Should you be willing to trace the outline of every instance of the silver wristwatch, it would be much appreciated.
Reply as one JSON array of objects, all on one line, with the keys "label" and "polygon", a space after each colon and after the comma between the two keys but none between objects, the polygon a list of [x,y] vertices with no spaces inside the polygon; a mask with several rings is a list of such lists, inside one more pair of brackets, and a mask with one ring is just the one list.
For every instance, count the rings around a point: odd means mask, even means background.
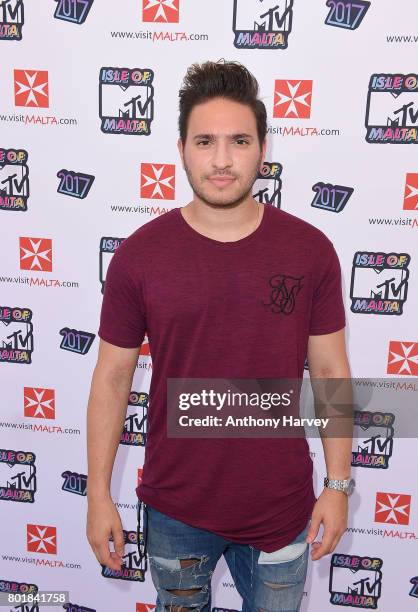
[{"label": "silver wristwatch", "polygon": [[353,478],[343,479],[345,480],[331,479],[325,476],[324,481],[324,486],[333,489],[344,492],[348,497],[352,494],[355,487],[355,481]]}]

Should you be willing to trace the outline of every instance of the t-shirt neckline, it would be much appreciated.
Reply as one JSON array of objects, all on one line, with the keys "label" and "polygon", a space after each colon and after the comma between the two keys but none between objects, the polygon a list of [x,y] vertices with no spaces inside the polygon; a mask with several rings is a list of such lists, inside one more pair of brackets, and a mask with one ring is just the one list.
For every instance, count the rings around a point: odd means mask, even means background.
[{"label": "t-shirt neckline", "polygon": [[186,232],[191,236],[208,244],[210,244],[218,248],[229,249],[233,248],[234,249],[247,245],[259,237],[262,233],[267,225],[267,216],[270,211],[268,210],[271,205],[263,204],[263,214],[260,222],[256,229],[248,235],[236,241],[228,241],[224,242],[209,237],[202,234],[196,230],[186,221],[181,213],[181,207],[176,207],[175,210],[179,221]]}]

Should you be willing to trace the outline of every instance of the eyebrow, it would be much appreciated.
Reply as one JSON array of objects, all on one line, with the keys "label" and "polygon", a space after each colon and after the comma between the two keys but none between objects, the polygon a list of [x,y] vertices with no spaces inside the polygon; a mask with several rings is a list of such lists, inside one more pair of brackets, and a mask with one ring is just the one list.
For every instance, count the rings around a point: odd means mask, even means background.
[{"label": "eyebrow", "polygon": [[[228,137],[232,139],[244,138],[253,139],[253,137],[251,134],[243,133],[237,133],[235,134],[227,134]],[[194,136],[193,140],[202,139],[211,139],[215,138],[215,134],[203,133],[195,136]]]}]

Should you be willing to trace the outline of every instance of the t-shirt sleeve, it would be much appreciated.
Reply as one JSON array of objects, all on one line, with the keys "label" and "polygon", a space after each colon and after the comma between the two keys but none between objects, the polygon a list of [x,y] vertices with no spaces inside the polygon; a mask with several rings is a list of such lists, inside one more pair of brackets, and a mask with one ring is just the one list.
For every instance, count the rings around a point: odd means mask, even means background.
[{"label": "t-shirt sleeve", "polygon": [[136,348],[142,345],[146,330],[145,310],[143,296],[142,276],[139,270],[134,279],[130,267],[130,262],[118,247],[109,264],[106,276],[104,293],[102,302],[98,334],[100,338],[112,344],[125,348]]},{"label": "t-shirt sleeve", "polygon": [[342,291],[342,285],[341,268],[338,256],[332,242],[326,239],[325,248],[321,250],[321,255],[319,265],[319,273],[316,278],[313,294],[310,322],[309,335],[319,335],[332,333],[344,328],[346,322]]}]

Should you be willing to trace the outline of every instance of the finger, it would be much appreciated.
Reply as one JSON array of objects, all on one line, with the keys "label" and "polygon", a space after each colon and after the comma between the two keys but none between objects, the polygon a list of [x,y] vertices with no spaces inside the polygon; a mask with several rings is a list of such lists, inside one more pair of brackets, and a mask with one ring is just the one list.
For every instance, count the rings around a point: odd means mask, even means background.
[{"label": "finger", "polygon": [[315,547],[315,549],[312,555],[312,559],[315,560],[319,559],[325,555],[330,553],[332,545],[335,539],[335,532],[330,530],[330,528],[326,528],[324,532],[322,541],[319,547]]},{"label": "finger", "polygon": [[318,534],[321,521],[320,517],[315,515],[311,517],[311,521],[306,540],[308,543],[312,543],[314,541]]},{"label": "finger", "polygon": [[119,527],[117,528],[113,528],[112,530],[114,543],[114,547],[115,551],[119,556],[121,558],[123,557],[124,553],[124,539],[123,530]]},{"label": "finger", "polygon": [[99,562],[104,565],[110,568],[110,569],[119,570],[121,564],[120,560],[114,559],[111,554],[108,543],[103,543],[97,547]]}]

